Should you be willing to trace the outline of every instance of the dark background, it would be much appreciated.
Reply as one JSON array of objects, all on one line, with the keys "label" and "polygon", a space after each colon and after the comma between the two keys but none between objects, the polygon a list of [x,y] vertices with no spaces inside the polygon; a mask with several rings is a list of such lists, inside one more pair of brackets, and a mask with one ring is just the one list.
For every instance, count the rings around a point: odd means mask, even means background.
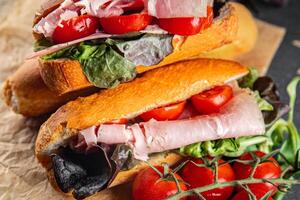
[{"label": "dark background", "polygon": [[[263,20],[279,26],[285,27],[287,31],[284,39],[272,63],[268,73],[274,79],[278,86],[280,91],[282,100],[288,104],[288,97],[286,91],[286,87],[290,80],[297,74],[297,70],[300,70],[300,49],[292,45],[293,40],[300,40],[300,0],[290,0],[286,6],[282,7],[273,7],[260,2],[259,0],[253,0],[254,4],[258,10],[258,14],[255,14],[257,18],[259,18]],[[295,123],[300,130],[300,85],[297,90],[298,94],[297,105],[295,108]],[[291,200],[295,200],[300,199],[300,186],[295,186],[291,192],[287,195],[285,199]]]}]

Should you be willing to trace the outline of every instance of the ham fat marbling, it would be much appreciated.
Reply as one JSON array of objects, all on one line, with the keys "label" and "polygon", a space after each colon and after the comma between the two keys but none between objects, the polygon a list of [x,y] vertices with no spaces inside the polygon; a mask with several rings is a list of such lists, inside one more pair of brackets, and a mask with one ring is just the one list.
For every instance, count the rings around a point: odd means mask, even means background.
[{"label": "ham fat marbling", "polygon": [[85,140],[88,146],[98,143],[114,144],[123,143],[129,144],[133,148],[134,154],[137,159],[146,160],[149,153],[161,152],[174,149],[197,142],[212,140],[245,136],[259,135],[264,133],[265,127],[262,114],[257,104],[255,99],[248,90],[241,90],[236,92],[234,97],[221,109],[220,113],[209,115],[201,115],[188,119],[183,119],[171,121],[159,121],[151,120],[147,122],[137,123],[129,126],[123,125],[102,125],[99,127],[94,126],[79,132],[79,140]]}]

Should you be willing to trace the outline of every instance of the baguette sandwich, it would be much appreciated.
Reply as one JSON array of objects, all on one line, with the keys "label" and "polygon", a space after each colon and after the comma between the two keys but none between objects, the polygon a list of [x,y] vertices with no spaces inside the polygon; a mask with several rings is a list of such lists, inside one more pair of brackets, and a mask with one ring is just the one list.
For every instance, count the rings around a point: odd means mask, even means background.
[{"label": "baguette sandwich", "polygon": [[[143,162],[137,162],[137,160],[147,161],[152,164],[167,163],[171,165],[180,160],[182,154],[189,154],[214,155],[226,151],[232,152],[239,151],[238,138],[261,137],[265,130],[265,124],[262,112],[269,104],[248,88],[240,88],[236,81],[245,76],[244,83],[253,80],[249,77],[247,68],[235,62],[215,59],[194,59],[173,64],[147,72],[132,81],[87,97],[82,97],[68,103],[57,110],[41,127],[36,141],[35,150],[36,156],[41,164],[45,167],[50,181],[55,188],[65,193],[72,194],[77,199],[82,199],[106,188],[129,181],[142,169],[148,165]],[[206,145],[198,147],[189,146],[202,142]]]},{"label": "baguette sandwich", "polygon": [[[151,0],[147,1],[139,0],[130,1],[126,0],[115,0],[97,1],[85,0],[79,1],[66,0],[62,1],[48,1],[37,14],[34,23],[33,30],[36,41],[36,46],[39,50],[30,57],[39,57],[41,75],[48,88],[59,95],[82,89],[88,89],[92,87],[109,88],[133,79],[140,73],[169,64],[196,57],[232,43],[233,45],[224,49],[228,58],[249,51],[253,46],[256,40],[256,25],[249,11],[239,4],[235,3],[219,3],[224,1],[200,0],[172,1],[168,0]],[[213,53],[210,57],[221,54]],[[247,31],[247,37],[242,36]]]},{"label": "baguette sandwich", "polygon": [[40,75],[39,64],[37,59],[31,59],[33,60],[28,60],[22,65],[19,68],[16,72],[3,83],[2,94],[4,102],[9,106],[16,112],[28,117],[34,117],[55,112],[57,108],[69,101],[73,100],[79,96],[86,96],[91,94],[97,91],[96,89],[82,90],[75,91],[67,94],[58,96],[56,93],[48,89]]}]

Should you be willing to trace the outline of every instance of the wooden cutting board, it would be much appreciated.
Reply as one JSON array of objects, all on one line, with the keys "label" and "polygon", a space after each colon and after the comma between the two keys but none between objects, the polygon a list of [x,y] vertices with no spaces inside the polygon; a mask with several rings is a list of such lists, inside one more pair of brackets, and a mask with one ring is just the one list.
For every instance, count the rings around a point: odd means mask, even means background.
[{"label": "wooden cutting board", "polygon": [[[258,30],[259,33],[256,45],[252,51],[248,53],[238,57],[235,60],[247,66],[251,66],[256,67],[259,71],[261,75],[266,74],[269,67],[273,58],[283,39],[286,32],[284,28],[280,27],[264,22],[260,20],[257,20]],[[100,200],[128,200],[132,199],[131,190],[131,182],[130,184],[122,185],[103,191],[92,197],[87,199]]]}]

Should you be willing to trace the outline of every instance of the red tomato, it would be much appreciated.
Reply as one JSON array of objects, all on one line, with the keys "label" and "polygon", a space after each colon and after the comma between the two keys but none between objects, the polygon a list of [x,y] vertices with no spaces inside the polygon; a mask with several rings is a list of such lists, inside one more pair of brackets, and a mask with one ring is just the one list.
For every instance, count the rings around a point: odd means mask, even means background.
[{"label": "red tomato", "polygon": [[84,15],[76,17],[70,19],[66,21],[61,21],[62,27],[58,26],[54,30],[52,38],[55,43],[62,43],[82,38],[90,35],[96,32],[96,31],[99,27],[99,23],[98,18],[88,15]]},{"label": "red tomato", "polygon": [[[279,178],[281,174],[281,170],[280,166],[277,161],[273,158],[269,158],[268,160],[273,162],[268,162],[260,163],[257,167],[254,174],[254,178],[262,179]],[[251,173],[252,169],[252,166],[250,165],[243,164],[238,162],[234,162],[233,168],[236,174],[236,178],[239,179],[244,179],[249,177]],[[251,190],[255,190],[258,189],[263,191],[266,193],[272,190],[274,191],[273,195],[277,190],[276,186],[273,185],[269,183],[260,183],[258,184],[250,184],[248,185]],[[253,160],[252,156],[248,153],[247,153],[243,155],[238,159],[245,160]],[[256,151],[254,152],[257,156],[262,157],[267,154],[260,151]],[[238,189],[241,190],[241,188]]]},{"label": "red tomato", "polygon": [[104,123],[105,124],[127,124],[128,123],[128,119],[125,118],[121,118],[121,119],[114,120]]},{"label": "red tomato", "polygon": [[220,108],[230,100],[233,96],[233,91],[231,87],[227,85],[222,85],[224,86],[217,86],[209,90],[203,92],[197,95],[192,96],[191,99],[192,102],[197,111],[203,114],[209,114],[219,112]]},{"label": "red tomato", "polygon": [[[233,199],[231,200],[250,200],[248,193],[244,190],[239,192],[233,197]],[[256,188],[257,189],[253,189],[252,192],[256,198],[256,199],[260,199],[265,195],[265,191],[261,190],[260,190]],[[269,197],[268,200],[273,200],[273,198],[271,197]]]},{"label": "red tomato", "polygon": [[[209,168],[205,167],[200,167],[196,166],[193,162],[188,162],[183,168],[180,174],[184,181],[188,183],[190,188],[190,189],[212,184],[214,181],[214,177],[213,170]],[[234,187],[222,187],[224,188],[219,188],[207,191],[201,193],[205,199],[212,200],[225,200],[229,198],[233,191]],[[235,180],[235,175],[233,170],[229,164],[224,164],[218,167],[218,181],[221,182],[227,182]],[[203,161],[200,159],[193,159],[194,162],[198,164],[203,164]],[[194,196],[190,199],[196,200],[199,198]],[[219,163],[223,163],[225,161],[221,160],[220,159]]]},{"label": "red tomato", "polygon": [[[159,174],[149,167],[140,172],[136,177],[133,183],[133,199],[136,200],[162,200],[178,192],[177,187],[175,181],[171,179],[172,180],[160,180],[160,178]],[[175,177],[179,180],[181,180],[180,183],[180,187],[183,191],[187,189],[184,183],[182,183],[182,179],[178,174],[175,174]],[[159,166],[155,167],[162,173],[163,173],[163,167]],[[184,200],[187,198],[183,198],[180,200]]]},{"label": "red tomato", "polygon": [[148,25],[151,23],[152,19],[153,18],[146,13],[141,13],[139,14],[135,14],[119,16],[115,16],[103,18],[100,18],[100,22],[103,28],[104,32],[114,34],[121,34],[142,30]]},{"label": "red tomato", "polygon": [[154,109],[144,113],[139,116],[142,120],[147,121],[148,121],[153,118],[154,119],[158,121],[173,120],[177,119],[184,110],[185,105],[186,101],[179,103],[163,107]]},{"label": "red tomato", "polygon": [[175,18],[164,18],[158,19],[158,23],[159,27],[169,32],[169,33],[176,34],[184,36],[194,35],[207,28],[212,24],[213,18],[213,11],[212,7],[208,7],[207,10],[207,17],[200,17],[202,18],[197,17],[193,17]]}]

